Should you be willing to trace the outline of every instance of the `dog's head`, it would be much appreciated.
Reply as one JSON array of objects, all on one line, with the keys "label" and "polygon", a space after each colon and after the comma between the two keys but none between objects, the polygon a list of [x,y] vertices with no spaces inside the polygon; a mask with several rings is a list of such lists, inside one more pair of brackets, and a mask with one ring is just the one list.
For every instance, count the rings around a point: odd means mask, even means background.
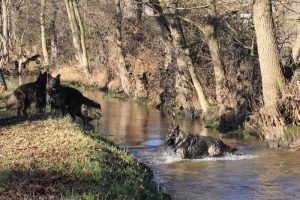
[{"label": "dog's head", "polygon": [[173,126],[169,129],[167,134],[166,135],[166,139],[165,146],[170,146],[174,148],[176,143],[177,143],[177,139],[179,135],[180,131],[179,124],[178,126],[174,128],[174,126]]},{"label": "dog's head", "polygon": [[42,74],[40,70],[38,77],[36,81],[36,83],[41,84],[46,84],[47,82],[47,77],[48,73],[46,71],[43,73]]},{"label": "dog's head", "polygon": [[49,73],[48,75],[47,88],[47,90],[56,91],[60,86],[60,75],[59,73],[56,77],[52,77]]}]

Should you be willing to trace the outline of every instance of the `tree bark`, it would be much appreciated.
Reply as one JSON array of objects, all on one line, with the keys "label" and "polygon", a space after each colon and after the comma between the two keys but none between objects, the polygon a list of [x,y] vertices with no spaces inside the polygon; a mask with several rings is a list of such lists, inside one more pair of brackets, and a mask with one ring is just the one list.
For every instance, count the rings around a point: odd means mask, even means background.
[{"label": "tree bark", "polygon": [[300,53],[300,25],[298,25],[298,32],[296,40],[292,50],[292,54],[293,60],[295,64],[298,64],[300,60],[299,61]]},{"label": "tree bark", "polygon": [[122,20],[123,16],[122,15],[121,4],[120,0],[115,0],[116,14],[116,23],[115,27],[116,29],[116,42],[118,51],[119,61],[118,66],[122,88],[125,94],[128,95],[129,95],[130,91],[129,78],[129,73],[126,67],[125,58],[125,53],[123,48],[122,33]]},{"label": "tree bark", "polygon": [[81,59],[82,63],[81,64],[84,69],[85,69],[87,74],[89,73],[89,69],[88,56],[86,48],[85,35],[85,30],[82,21],[81,15],[79,11],[79,7],[78,2],[77,0],[73,0],[73,6],[76,20],[79,27],[80,38],[81,48],[82,50],[81,55]]},{"label": "tree bark", "polygon": [[44,63],[45,65],[49,65],[49,56],[47,48],[46,38],[45,23],[45,0],[41,0],[41,4],[40,21],[41,35],[42,51],[43,51]]},{"label": "tree bark", "polygon": [[268,0],[256,0],[253,6],[253,18],[257,41],[259,60],[262,79],[263,92],[264,106],[274,106],[277,102],[283,93],[284,80],[282,75],[280,66],[279,53],[277,45],[274,28],[274,24],[272,18],[271,2]]},{"label": "tree bark", "polygon": [[50,24],[51,43],[51,64],[54,66],[56,66],[57,58],[57,36],[56,23],[58,8],[58,4],[57,0],[51,0],[52,5],[53,7],[52,16]]},{"label": "tree bark", "polygon": [[214,68],[215,79],[216,89],[216,99],[219,107],[220,113],[224,113],[224,105],[227,105],[231,102],[227,102],[225,101],[229,98],[227,96],[229,92],[228,85],[226,78],[224,67],[221,56],[220,51],[219,44],[216,33],[217,10],[216,7],[216,0],[207,0],[207,4],[209,5],[207,20],[207,24],[204,24],[204,28],[203,31],[208,45]]},{"label": "tree bark", "polygon": [[2,34],[5,40],[3,44],[3,50],[4,54],[7,54],[8,52],[9,33],[8,30],[8,17],[7,2],[6,0],[2,0],[1,3],[2,11],[1,9],[2,13]]},{"label": "tree bark", "polygon": [[[174,21],[171,25],[163,14],[163,10],[158,1],[156,0],[152,0],[151,4],[155,13],[160,15],[156,19],[162,31],[162,35],[165,42],[167,46],[166,51],[170,53],[166,56],[174,55],[176,58],[165,58],[168,60],[176,59],[176,63],[178,70],[176,77],[177,98],[179,101],[180,107],[187,107],[187,102],[188,92],[185,88],[189,81],[184,77],[184,71],[187,70],[192,79],[192,84],[197,93],[198,101],[204,113],[208,111],[210,105],[209,104],[198,77],[195,72],[195,68],[190,57],[188,49],[186,47],[185,41],[181,25],[179,19],[173,19]],[[171,53],[174,52],[174,54]]]},{"label": "tree bark", "polygon": [[70,26],[72,34],[73,42],[74,47],[75,47],[77,55],[80,65],[83,69],[87,77],[89,73],[89,67],[87,53],[85,43],[84,27],[83,26],[78,6],[77,0],[65,0],[66,7]]},{"label": "tree bark", "polygon": [[215,27],[212,25],[205,25],[204,29],[203,30],[209,49],[212,61],[212,63],[214,67],[214,71],[216,88],[216,99],[221,112],[223,111],[222,107],[227,104],[229,103],[227,102],[226,101],[226,94],[229,92],[223,63],[221,57],[220,52],[219,43],[216,36]]},{"label": "tree bark", "polygon": [[261,123],[261,129],[264,137],[268,142],[271,147],[277,147],[283,145],[280,143],[284,143],[285,139],[284,134],[284,123],[281,116],[277,110],[277,102],[283,94],[284,80],[282,75],[280,66],[279,53],[276,40],[272,15],[272,11],[271,0],[255,0],[253,7],[253,18],[255,31],[257,40],[257,44],[259,59],[262,81],[263,94],[264,106],[260,111],[260,116],[257,120]]},{"label": "tree bark", "polygon": [[174,24],[172,26],[171,31],[171,35],[173,39],[173,44],[176,50],[177,60],[177,65],[181,71],[187,69],[192,79],[192,82],[197,94],[199,102],[204,113],[207,113],[209,109],[209,104],[206,97],[198,77],[195,70],[195,67],[190,57],[190,55],[189,51],[186,47],[185,38],[183,34],[183,32],[180,21],[179,20],[175,20]]}]

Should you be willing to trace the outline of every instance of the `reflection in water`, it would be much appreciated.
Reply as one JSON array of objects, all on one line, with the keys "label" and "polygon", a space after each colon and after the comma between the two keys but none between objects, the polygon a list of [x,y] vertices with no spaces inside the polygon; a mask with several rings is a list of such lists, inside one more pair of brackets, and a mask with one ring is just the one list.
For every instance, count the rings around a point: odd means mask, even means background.
[{"label": "reflection in water", "polygon": [[[117,100],[103,100],[103,94],[96,92],[86,92],[85,94],[91,98],[100,102],[103,109],[102,127],[104,133],[111,135],[113,140],[122,147],[129,147],[129,152],[135,155],[150,166],[153,170],[157,181],[163,184],[164,188],[176,199],[300,199],[300,153],[292,153],[281,150],[272,150],[265,148],[263,143],[252,138],[246,140],[228,139],[223,138],[224,142],[234,146],[238,146],[238,155],[230,155],[223,158],[215,159],[191,160],[180,160],[170,153],[166,154],[160,153],[167,129],[172,122],[158,111],[153,109],[146,110],[134,103],[126,102],[121,102]],[[181,126],[183,130],[189,131],[195,134],[208,135],[216,137],[223,136],[218,132],[203,128],[202,124],[196,121],[190,121],[184,120],[178,122]]]}]

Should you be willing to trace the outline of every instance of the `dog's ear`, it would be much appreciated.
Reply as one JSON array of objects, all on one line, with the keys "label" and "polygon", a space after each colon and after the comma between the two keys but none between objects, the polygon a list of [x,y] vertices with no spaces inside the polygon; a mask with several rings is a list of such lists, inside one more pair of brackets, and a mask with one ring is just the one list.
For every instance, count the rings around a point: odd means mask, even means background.
[{"label": "dog's ear", "polygon": [[60,80],[60,76],[62,75],[58,74],[56,77],[56,79]]}]

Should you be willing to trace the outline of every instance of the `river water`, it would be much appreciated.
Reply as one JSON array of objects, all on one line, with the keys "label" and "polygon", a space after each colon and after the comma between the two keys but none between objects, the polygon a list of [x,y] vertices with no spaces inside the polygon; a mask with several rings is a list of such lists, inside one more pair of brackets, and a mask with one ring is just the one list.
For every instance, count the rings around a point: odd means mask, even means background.
[{"label": "river water", "polygon": [[[130,102],[125,102],[114,99],[107,100],[103,98],[103,93],[99,92],[85,92],[85,95],[101,103],[103,116],[101,131],[111,137],[115,143],[121,147],[126,149],[132,154],[151,167],[155,175],[156,181],[161,184],[166,191],[175,199],[269,199],[300,199],[300,152],[294,153],[283,150],[268,149],[263,142],[250,137],[246,139],[228,139],[217,131],[204,128],[200,121],[181,120],[177,122],[183,130],[188,131],[194,134],[205,135],[220,138],[226,143],[238,148],[237,153],[220,158],[207,158],[196,160],[182,160],[178,158],[170,152],[161,152],[166,133],[170,125],[172,120],[167,116],[155,109],[145,109],[136,103]],[[27,82],[29,79],[21,81],[16,79],[17,82]]]}]

